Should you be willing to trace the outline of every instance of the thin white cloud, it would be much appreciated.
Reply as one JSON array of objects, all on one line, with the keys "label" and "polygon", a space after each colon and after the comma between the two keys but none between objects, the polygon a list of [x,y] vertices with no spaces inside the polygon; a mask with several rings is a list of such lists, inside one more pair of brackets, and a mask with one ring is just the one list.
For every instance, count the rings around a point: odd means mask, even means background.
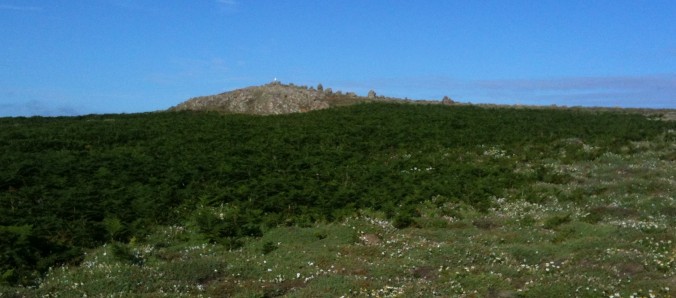
[{"label": "thin white cloud", "polygon": [[473,93],[484,101],[494,98],[513,103],[519,101],[531,104],[553,104],[595,106],[623,106],[661,108],[674,108],[676,101],[676,75],[653,75],[651,76],[621,76],[599,77],[577,77],[546,79],[520,80],[487,80],[470,82],[466,87],[468,93]]},{"label": "thin white cloud", "polygon": [[42,7],[32,6],[22,6],[12,5],[0,4],[0,10],[22,11],[39,11],[43,9]]},{"label": "thin white cloud", "polygon": [[665,74],[663,75],[633,76],[582,77],[570,77],[539,79],[506,79],[484,80],[463,80],[440,76],[402,78],[388,79],[379,79],[370,81],[370,84],[388,86],[400,86],[424,88],[433,88],[437,89],[446,88],[466,88],[488,90],[536,91],[541,90],[557,91],[576,90],[605,89],[621,90],[632,89],[676,89],[676,74]]},{"label": "thin white cloud", "polygon": [[568,91],[572,92],[577,91],[602,90],[624,91],[637,90],[667,90],[676,91],[676,76],[672,75],[666,75],[656,76],[627,76],[605,77],[579,77],[544,79],[522,80],[488,80],[476,81],[469,84],[476,88],[486,90],[504,90],[533,92],[542,91],[549,91],[553,92]]},{"label": "thin white cloud", "polygon": [[676,74],[665,74],[663,75],[630,76],[586,77],[571,77],[540,79],[462,80],[448,77],[438,76],[378,79],[359,81],[347,81],[341,82],[342,87],[348,90],[356,88],[360,90],[374,89],[383,95],[402,96],[410,96],[417,99],[439,99],[446,95],[463,102],[501,103],[510,104],[520,103],[537,105],[542,104],[644,107],[659,108],[676,108]]}]

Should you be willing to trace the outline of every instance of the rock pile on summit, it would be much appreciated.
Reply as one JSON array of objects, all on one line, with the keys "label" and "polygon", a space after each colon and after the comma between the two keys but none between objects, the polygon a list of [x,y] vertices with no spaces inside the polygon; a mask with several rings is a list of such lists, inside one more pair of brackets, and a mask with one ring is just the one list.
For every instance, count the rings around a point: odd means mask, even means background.
[{"label": "rock pile on summit", "polygon": [[174,107],[170,110],[204,110],[231,113],[255,114],[262,115],[295,113],[328,108],[329,104],[326,100],[326,93],[315,89],[290,85],[284,85],[278,82],[275,82],[260,86],[249,87],[215,95],[193,98]]},{"label": "rock pile on summit", "polygon": [[[344,93],[339,91],[334,92],[331,88],[325,88],[320,84],[315,88],[290,84],[285,84],[275,81],[261,86],[254,86],[214,95],[192,98],[169,109],[175,111],[191,110],[198,111],[215,111],[225,113],[268,115],[295,113],[324,109],[331,107],[349,105],[357,103],[378,101],[387,102],[411,102],[401,99],[378,96],[374,90],[370,90],[367,96],[359,96],[353,92]],[[417,101],[414,103],[440,103],[437,101],[433,102],[427,101]]]}]

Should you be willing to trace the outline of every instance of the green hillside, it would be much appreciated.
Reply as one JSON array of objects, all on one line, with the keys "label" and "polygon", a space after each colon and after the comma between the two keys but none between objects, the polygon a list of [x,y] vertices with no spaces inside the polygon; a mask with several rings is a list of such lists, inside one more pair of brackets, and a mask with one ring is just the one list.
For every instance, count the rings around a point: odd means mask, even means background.
[{"label": "green hillside", "polygon": [[0,285],[0,292],[19,296],[105,294],[237,296],[388,296],[427,293],[442,296],[541,297],[550,290],[592,297],[616,294],[675,295],[676,217],[676,122],[658,121],[636,114],[585,110],[489,108],[457,106],[369,103],[305,113],[273,116],[228,115],[200,112],[170,112],[54,118],[0,118]]}]

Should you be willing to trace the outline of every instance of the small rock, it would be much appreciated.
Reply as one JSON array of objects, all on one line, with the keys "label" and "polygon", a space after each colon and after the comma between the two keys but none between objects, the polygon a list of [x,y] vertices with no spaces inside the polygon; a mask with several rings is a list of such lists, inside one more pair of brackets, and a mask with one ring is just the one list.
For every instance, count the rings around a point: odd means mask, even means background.
[{"label": "small rock", "polygon": [[359,237],[359,238],[362,243],[363,244],[367,246],[372,246],[377,245],[381,243],[381,239],[377,235],[370,233],[366,234],[364,234]]}]

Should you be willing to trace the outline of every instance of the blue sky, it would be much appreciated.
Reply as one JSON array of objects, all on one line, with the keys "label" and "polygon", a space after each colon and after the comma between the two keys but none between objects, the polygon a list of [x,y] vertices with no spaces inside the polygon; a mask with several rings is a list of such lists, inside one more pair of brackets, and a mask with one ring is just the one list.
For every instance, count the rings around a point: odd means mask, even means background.
[{"label": "blue sky", "polygon": [[447,95],[458,101],[478,103],[676,108],[676,1],[642,0],[549,1],[541,0],[452,1],[346,0],[305,1],[216,0],[0,0],[0,116],[75,115],[94,113],[129,113],[163,110],[192,97],[219,93],[248,86],[264,84],[276,78],[285,83],[314,86],[320,83],[335,90],[352,91],[365,95],[372,88],[380,95],[438,100]]}]

